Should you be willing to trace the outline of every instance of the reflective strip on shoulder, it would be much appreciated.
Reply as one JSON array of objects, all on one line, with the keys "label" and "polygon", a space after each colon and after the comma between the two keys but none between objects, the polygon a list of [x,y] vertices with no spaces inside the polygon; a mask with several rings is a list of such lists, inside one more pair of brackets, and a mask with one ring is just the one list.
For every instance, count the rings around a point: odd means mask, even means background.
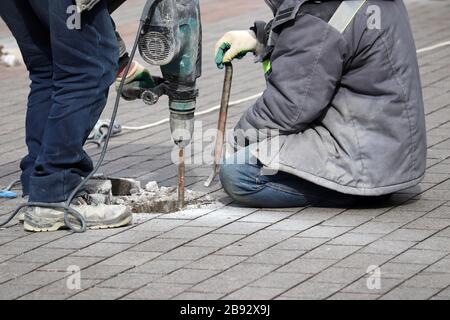
[{"label": "reflective strip on shoulder", "polygon": [[329,24],[336,29],[341,33],[345,33],[344,32],[350,24],[358,12],[366,2],[368,0],[347,0],[343,1],[331,19],[330,18]]},{"label": "reflective strip on shoulder", "polygon": [[271,62],[268,58],[268,60],[263,61],[263,69],[265,74],[268,74],[266,73],[270,72],[271,68]]}]

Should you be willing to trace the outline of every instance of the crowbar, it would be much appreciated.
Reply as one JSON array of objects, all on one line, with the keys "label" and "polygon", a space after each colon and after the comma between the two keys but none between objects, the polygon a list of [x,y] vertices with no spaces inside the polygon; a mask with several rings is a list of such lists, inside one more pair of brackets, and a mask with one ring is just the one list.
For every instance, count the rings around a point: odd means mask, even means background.
[{"label": "crowbar", "polygon": [[218,123],[218,130],[216,140],[215,148],[213,169],[211,174],[204,184],[206,187],[210,187],[212,183],[216,177],[219,171],[219,166],[222,158],[225,135],[229,104],[230,99],[232,82],[233,74],[233,67],[231,63],[227,63],[225,66],[225,76],[222,95],[221,104]]}]

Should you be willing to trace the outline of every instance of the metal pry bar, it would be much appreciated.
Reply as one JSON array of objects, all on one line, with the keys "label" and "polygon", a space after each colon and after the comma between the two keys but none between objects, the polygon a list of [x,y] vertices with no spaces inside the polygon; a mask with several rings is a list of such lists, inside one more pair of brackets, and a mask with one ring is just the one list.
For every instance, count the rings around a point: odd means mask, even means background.
[{"label": "metal pry bar", "polygon": [[212,183],[215,179],[219,171],[219,166],[222,158],[226,127],[228,112],[232,84],[233,74],[233,67],[231,63],[227,63],[225,66],[225,76],[220,109],[218,124],[218,130],[216,140],[214,159],[214,162],[211,174],[204,184],[206,187],[210,187]]}]

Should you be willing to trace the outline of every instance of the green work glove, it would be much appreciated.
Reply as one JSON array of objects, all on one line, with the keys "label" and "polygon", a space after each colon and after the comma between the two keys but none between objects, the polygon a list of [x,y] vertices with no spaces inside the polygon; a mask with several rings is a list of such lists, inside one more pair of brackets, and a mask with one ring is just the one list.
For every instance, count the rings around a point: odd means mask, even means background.
[{"label": "green work glove", "polygon": [[219,69],[223,69],[225,64],[230,62],[235,59],[240,59],[244,57],[247,53],[251,52],[255,53],[258,47],[258,43],[255,32],[248,30],[241,31],[232,31],[225,34],[217,43],[215,49],[215,63]]},{"label": "green work glove", "polygon": [[[130,69],[124,83],[124,86],[121,93],[123,98],[127,100],[133,100],[140,99],[143,92],[147,89],[152,89],[161,82],[159,78],[154,77],[150,74],[149,70],[134,60],[131,65]],[[119,73],[116,79],[115,87],[117,91],[118,90],[124,74],[126,66]]]}]

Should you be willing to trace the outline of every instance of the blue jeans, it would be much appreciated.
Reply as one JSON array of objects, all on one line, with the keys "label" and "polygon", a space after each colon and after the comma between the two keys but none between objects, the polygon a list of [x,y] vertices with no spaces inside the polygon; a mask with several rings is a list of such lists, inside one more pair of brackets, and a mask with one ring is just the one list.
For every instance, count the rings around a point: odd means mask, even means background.
[{"label": "blue jeans", "polygon": [[101,1],[93,10],[81,14],[81,29],[70,29],[67,24],[71,14],[66,11],[74,4],[74,0],[0,0],[0,15],[7,24],[17,41],[30,76],[31,90],[28,99],[26,122],[26,141],[29,153],[21,161],[23,193],[30,196],[30,201],[45,202],[58,202],[65,201],[84,176],[88,175],[93,169],[93,163],[82,148],[90,132],[99,118],[106,104],[109,88],[115,79],[118,61],[118,45],[105,1]]},{"label": "blue jeans", "polygon": [[235,154],[225,159],[221,167],[220,176],[221,182],[225,190],[236,202],[250,207],[271,208],[308,207],[349,207],[355,205],[361,197],[343,194],[317,185],[290,174],[283,172],[279,172],[273,175],[265,175],[262,164],[250,154],[249,147],[239,151]]}]

